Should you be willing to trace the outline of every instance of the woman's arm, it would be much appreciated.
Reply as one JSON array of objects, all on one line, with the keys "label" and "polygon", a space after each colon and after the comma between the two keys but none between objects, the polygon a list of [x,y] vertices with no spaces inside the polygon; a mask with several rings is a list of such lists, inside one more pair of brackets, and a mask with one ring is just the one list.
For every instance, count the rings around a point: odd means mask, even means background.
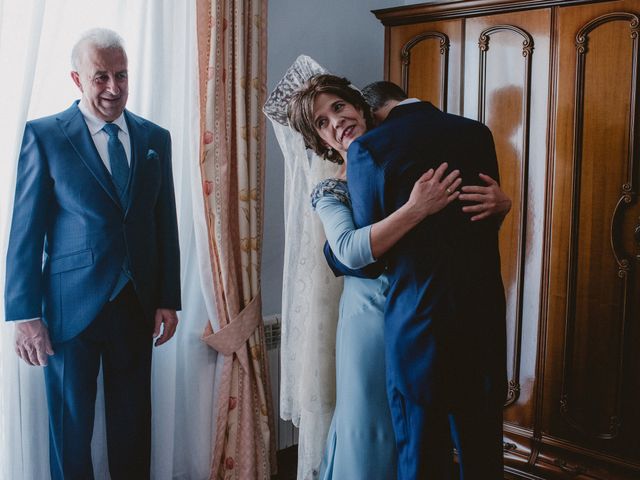
[{"label": "woman's arm", "polygon": [[457,189],[461,182],[458,171],[451,172],[443,181],[442,177],[448,166],[444,163],[435,171],[429,170],[416,182],[406,204],[386,218],[372,225],[357,229],[354,224],[351,209],[332,194],[324,196],[318,200],[315,208],[323,224],[326,237],[335,256],[342,264],[350,269],[359,269],[374,262],[389,249],[419,222],[427,216],[436,213],[458,197],[459,193]]},{"label": "woman's arm", "polygon": [[460,172],[456,169],[443,179],[441,178],[448,167],[447,163],[443,163],[435,171],[431,169],[424,174],[415,184],[408,200],[403,206],[387,217],[371,226],[370,238],[372,254],[374,258],[378,259],[392,247],[407,233],[427,216],[437,213],[458,197],[461,193],[457,190],[462,180],[459,178]]},{"label": "woman's arm", "polygon": [[325,194],[316,202],[315,209],[322,223],[327,241],[336,260],[349,269],[358,269],[375,262],[372,254],[369,236],[371,225],[359,229],[355,228],[351,208],[344,201],[331,194]]}]

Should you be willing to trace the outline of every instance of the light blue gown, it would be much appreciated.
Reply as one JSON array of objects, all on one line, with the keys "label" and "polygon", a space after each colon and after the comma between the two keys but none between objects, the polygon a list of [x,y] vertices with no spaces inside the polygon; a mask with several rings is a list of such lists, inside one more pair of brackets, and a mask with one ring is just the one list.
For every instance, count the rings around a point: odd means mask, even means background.
[{"label": "light blue gown", "polygon": [[[384,275],[374,280],[345,276],[341,300],[336,342],[336,406],[327,440],[326,448],[320,471],[320,478],[324,480],[387,480],[396,478],[396,456],[395,441],[386,391],[383,327],[383,312],[388,281]],[[336,257],[345,265],[351,268],[360,268],[374,261],[370,244],[370,226],[356,229],[353,222],[351,207],[346,182],[329,178],[317,185],[312,195],[312,203],[323,224],[326,236]]]}]

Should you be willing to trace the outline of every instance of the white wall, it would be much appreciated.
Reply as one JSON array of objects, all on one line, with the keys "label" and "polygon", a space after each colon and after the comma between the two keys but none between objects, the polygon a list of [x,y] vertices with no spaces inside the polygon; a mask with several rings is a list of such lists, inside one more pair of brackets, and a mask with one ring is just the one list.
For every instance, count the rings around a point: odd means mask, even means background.
[{"label": "white wall", "polygon": [[[270,0],[268,14],[268,73],[267,84],[269,94],[287,69],[300,54],[306,54],[333,73],[349,78],[354,84],[361,87],[373,81],[383,79],[384,30],[382,25],[371,12],[371,10],[403,5],[403,0]],[[283,252],[284,247],[283,204],[283,156],[268,121],[267,132],[266,173],[262,283],[263,314],[280,313],[281,305]]]}]

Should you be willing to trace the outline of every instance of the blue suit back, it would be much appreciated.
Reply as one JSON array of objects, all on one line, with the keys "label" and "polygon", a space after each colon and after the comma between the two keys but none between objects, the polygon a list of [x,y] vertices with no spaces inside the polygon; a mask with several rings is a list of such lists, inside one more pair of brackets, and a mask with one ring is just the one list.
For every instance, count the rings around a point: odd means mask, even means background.
[{"label": "blue suit back", "polygon": [[[501,401],[506,391],[505,306],[498,248],[498,225],[496,221],[473,222],[461,211],[461,202],[454,202],[440,212],[426,219],[394,246],[384,257],[391,283],[385,310],[385,343],[389,381],[405,396],[420,404],[449,404],[459,399],[491,396]],[[449,162],[449,170],[460,169],[464,184],[477,184],[479,172],[499,178],[492,137],[488,129],[478,122],[441,112],[429,103],[420,102],[394,107],[385,123],[351,143],[348,154],[348,176],[355,221],[358,227],[371,224],[384,218],[405,203],[416,180],[429,168],[436,168],[443,162]]]}]

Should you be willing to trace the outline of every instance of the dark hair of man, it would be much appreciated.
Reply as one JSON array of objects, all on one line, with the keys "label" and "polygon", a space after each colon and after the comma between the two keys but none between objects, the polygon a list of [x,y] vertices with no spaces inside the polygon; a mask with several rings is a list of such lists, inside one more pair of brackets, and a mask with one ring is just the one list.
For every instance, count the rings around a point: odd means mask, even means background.
[{"label": "dark hair of man", "polygon": [[314,107],[315,99],[321,94],[333,94],[362,111],[368,129],[373,127],[373,119],[369,106],[360,92],[352,86],[348,79],[328,74],[319,74],[312,77],[294,93],[289,103],[287,112],[290,126],[303,135],[306,146],[325,159],[335,163],[342,164],[343,160],[340,154],[336,151],[327,147],[317,131],[314,122]]},{"label": "dark hair of man", "polygon": [[373,112],[384,106],[388,101],[393,100],[402,101],[408,98],[403,89],[393,82],[385,81],[378,81],[370,84],[363,88],[362,93],[365,99]]}]

